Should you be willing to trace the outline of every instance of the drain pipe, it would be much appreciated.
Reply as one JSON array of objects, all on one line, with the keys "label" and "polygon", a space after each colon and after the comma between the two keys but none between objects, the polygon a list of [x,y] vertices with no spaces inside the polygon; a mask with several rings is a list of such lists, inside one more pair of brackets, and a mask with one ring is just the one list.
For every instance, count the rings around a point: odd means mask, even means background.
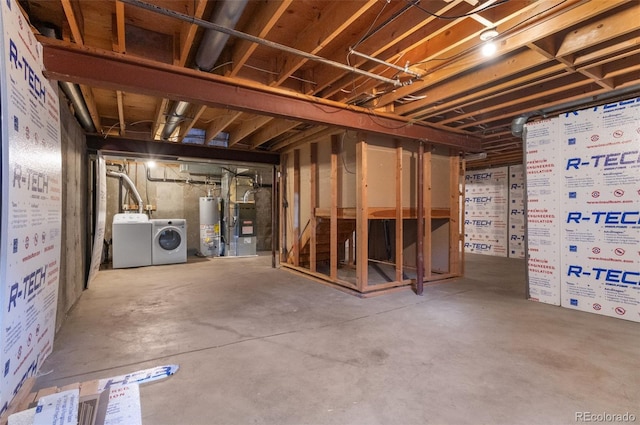
[{"label": "drain pipe", "polygon": [[[209,72],[213,69],[230,35],[222,32],[211,29],[207,29],[204,34],[200,45],[197,51],[195,61],[197,69],[202,71]],[[211,15],[210,23],[227,28],[234,29],[248,2],[248,0],[227,0]],[[162,140],[169,139],[178,125],[184,118],[190,105],[188,102],[178,101],[174,105],[167,119],[161,135]]]},{"label": "drain pipe", "polygon": [[144,207],[142,199],[133,182],[127,174],[108,170],[106,174],[112,177],[117,177],[122,179],[126,181],[135,197],[138,203],[139,211],[140,214],[144,213]]}]

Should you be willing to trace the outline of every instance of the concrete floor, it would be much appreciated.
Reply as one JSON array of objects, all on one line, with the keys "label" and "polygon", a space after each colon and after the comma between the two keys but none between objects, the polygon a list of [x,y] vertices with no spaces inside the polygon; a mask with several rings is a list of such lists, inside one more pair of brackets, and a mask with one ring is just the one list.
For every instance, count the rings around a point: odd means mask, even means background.
[{"label": "concrete floor", "polygon": [[467,255],[466,278],[426,287],[423,298],[407,290],[364,300],[279,269],[270,268],[271,256],[236,259],[190,259],[189,264],[103,271],[70,314],[57,337],[53,354],[44,362],[35,388],[113,376],[164,364],[179,363],[179,373],[165,380],[141,387],[143,423],[150,425],[276,424],[575,424],[576,412],[609,413],[633,413],[640,423],[640,324],[531,302],[524,299],[524,260]]}]

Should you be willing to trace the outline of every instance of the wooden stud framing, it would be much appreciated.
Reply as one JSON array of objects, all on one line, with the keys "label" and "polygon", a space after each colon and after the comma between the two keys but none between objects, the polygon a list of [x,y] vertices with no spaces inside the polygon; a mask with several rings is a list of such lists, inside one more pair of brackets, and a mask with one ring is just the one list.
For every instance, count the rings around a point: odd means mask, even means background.
[{"label": "wooden stud framing", "polygon": [[395,257],[396,279],[397,283],[403,281],[403,199],[402,195],[403,185],[403,150],[401,141],[395,139],[396,149],[396,184],[395,188],[396,194],[396,206],[395,229],[396,234],[395,241]]},{"label": "wooden stud framing", "polygon": [[293,198],[293,256],[294,266],[300,266],[300,190],[301,178],[300,173],[300,150],[294,150],[293,167],[294,167]]},{"label": "wooden stud framing", "polygon": [[357,241],[356,252],[356,262],[357,288],[360,292],[364,292],[368,287],[368,198],[367,175],[368,171],[367,166],[367,146],[366,135],[359,133],[356,149],[357,163],[357,186],[356,191],[357,197],[356,206],[356,237]]},{"label": "wooden stud framing", "polygon": [[[355,206],[340,207],[340,156],[342,152],[339,136],[331,136],[329,179],[320,180],[319,141],[309,142],[309,183],[302,182],[302,153],[300,149],[293,149],[282,154],[283,173],[279,179],[282,189],[280,196],[281,205],[288,201],[287,208],[281,207],[280,213],[281,229],[281,265],[335,287],[339,287],[363,296],[370,296],[390,291],[400,287],[409,287],[416,279],[404,279],[405,269],[416,270],[411,266],[405,266],[404,240],[405,220],[416,220],[419,215],[417,206],[404,206],[404,186],[408,184],[404,175],[405,159],[404,141],[396,138],[388,153],[395,156],[395,184],[388,185],[388,199],[394,199],[393,206],[379,206],[369,207],[369,178],[368,155],[370,147],[365,134],[358,133],[356,144]],[[461,159],[452,150],[444,168],[438,166],[443,158],[434,158],[433,145],[423,142],[422,166],[423,180],[421,197],[423,214],[422,234],[416,236],[422,247],[423,283],[437,281],[462,275],[462,255],[460,251],[460,184],[464,166]],[[369,220],[395,220],[395,251],[391,260],[381,261],[369,258]],[[341,249],[340,245],[346,238],[350,246],[345,251],[345,260],[356,269],[356,281],[349,281],[338,276]],[[389,274],[389,281],[369,282],[369,265],[376,262],[395,267],[395,273]],[[448,192],[448,202],[433,209],[433,185],[436,180],[445,180],[448,191],[443,188],[443,195]],[[309,190],[310,223],[302,223],[301,191]],[[355,220],[355,231],[349,236],[342,231],[343,221]],[[448,231],[441,227],[442,238],[433,236],[434,220],[441,224],[449,224]],[[440,251],[443,262],[434,273],[434,250]],[[318,261],[329,260],[329,271],[325,273],[318,272]],[[439,159],[435,166],[441,176],[432,173],[434,159]],[[325,204],[320,208],[321,193],[325,193]],[[291,173],[288,189],[286,172]],[[440,246],[432,246],[435,240]]]},{"label": "wooden stud framing", "polygon": [[[449,272],[456,275],[461,274],[460,239],[461,234],[459,226],[460,219],[458,214],[460,206],[460,190],[461,170],[459,156],[455,155],[455,152],[451,152],[449,159],[450,163],[450,236],[449,240],[450,252]],[[464,173],[461,178],[464,180]]]},{"label": "wooden stud framing", "polygon": [[284,154],[281,156],[280,175],[279,206],[280,204],[279,212],[280,220],[280,263],[282,264],[286,262],[286,258],[287,244],[286,235],[288,223],[286,219],[285,199],[287,199],[286,194],[288,189],[286,176],[287,174],[287,166],[288,154]]},{"label": "wooden stud framing", "polygon": [[338,218],[337,214],[338,202],[338,156],[340,153],[340,146],[338,136],[335,135],[331,137],[331,174],[330,178],[331,188],[330,226],[330,278],[335,281],[337,279],[338,257]]},{"label": "wooden stud framing", "polygon": [[318,189],[318,169],[317,165],[318,159],[318,148],[317,143],[312,143],[310,146],[310,198],[311,206],[310,211],[311,215],[310,220],[310,272],[316,272],[317,266],[316,264],[317,260],[317,220],[315,213],[318,203],[318,197],[317,193]]},{"label": "wooden stud framing", "polygon": [[423,194],[425,208],[424,239],[424,258],[425,280],[429,281],[432,277],[432,222],[435,214],[432,210],[432,186],[433,182],[432,169],[432,146],[427,144],[425,147],[424,158],[424,196]]}]

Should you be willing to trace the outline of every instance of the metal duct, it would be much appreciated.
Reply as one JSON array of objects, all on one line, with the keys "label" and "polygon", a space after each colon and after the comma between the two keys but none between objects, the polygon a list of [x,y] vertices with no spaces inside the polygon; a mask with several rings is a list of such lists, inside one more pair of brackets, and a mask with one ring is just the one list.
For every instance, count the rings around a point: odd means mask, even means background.
[{"label": "metal duct", "polygon": [[[195,61],[198,68],[203,71],[210,72],[214,67],[230,35],[211,29],[209,29],[204,33],[202,41],[197,52]],[[234,29],[249,0],[227,0],[222,5],[210,18],[210,22],[227,28]]]},{"label": "metal duct", "polygon": [[[75,114],[84,130],[95,134],[96,130],[89,112],[83,97],[78,86],[75,84],[63,81],[59,81],[59,84],[69,100],[70,100],[74,108]],[[35,25],[39,32],[44,36],[56,39],[61,39],[53,27],[46,23],[36,23]]]},{"label": "metal duct", "polygon": [[171,112],[167,118],[165,125],[163,129],[161,137],[165,140],[169,139],[177,126],[183,119],[190,105],[188,102],[179,101],[174,104]]},{"label": "metal duct", "polygon": [[139,213],[144,213],[144,207],[142,199],[133,182],[128,175],[124,173],[107,170],[106,175],[113,177],[117,177],[121,178],[126,181],[135,197],[138,203],[139,209]]},{"label": "metal duct", "polygon": [[96,130],[89,112],[83,97],[77,85],[69,82],[59,81],[59,84],[64,92],[71,102],[74,108],[75,114],[77,118],[84,130],[91,133],[95,133]]},{"label": "metal duct", "polygon": [[[210,72],[214,67],[230,35],[211,29],[205,31],[195,59],[196,66],[200,71]],[[210,22],[223,27],[234,29],[249,0],[227,0],[211,15]],[[168,117],[162,132],[161,138],[165,140],[169,138],[185,115],[190,105],[188,102],[178,101],[174,105]]]},{"label": "metal duct", "polygon": [[548,108],[523,114],[517,117],[512,120],[511,129],[512,135],[516,137],[522,137],[524,126],[531,116],[539,115],[545,117],[550,114],[561,111],[572,110],[579,108],[586,108],[592,106],[596,106],[608,100],[613,100],[622,96],[633,95],[637,95],[640,90],[640,84],[636,84],[628,87],[589,97],[569,102]]}]

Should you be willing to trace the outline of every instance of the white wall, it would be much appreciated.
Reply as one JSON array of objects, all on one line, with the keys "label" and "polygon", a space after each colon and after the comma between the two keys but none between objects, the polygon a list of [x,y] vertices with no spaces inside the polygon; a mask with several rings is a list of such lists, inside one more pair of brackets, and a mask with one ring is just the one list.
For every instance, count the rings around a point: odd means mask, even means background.
[{"label": "white wall", "polygon": [[[573,309],[636,321],[640,321],[640,194],[640,134],[638,130],[640,122],[640,97],[585,110],[567,113],[557,118],[526,125],[526,138],[529,229],[547,229],[546,246],[529,244],[529,283],[531,298]],[[540,286],[539,275],[546,270],[550,272],[546,287]],[[554,295],[542,298],[536,295],[546,289]]]}]

